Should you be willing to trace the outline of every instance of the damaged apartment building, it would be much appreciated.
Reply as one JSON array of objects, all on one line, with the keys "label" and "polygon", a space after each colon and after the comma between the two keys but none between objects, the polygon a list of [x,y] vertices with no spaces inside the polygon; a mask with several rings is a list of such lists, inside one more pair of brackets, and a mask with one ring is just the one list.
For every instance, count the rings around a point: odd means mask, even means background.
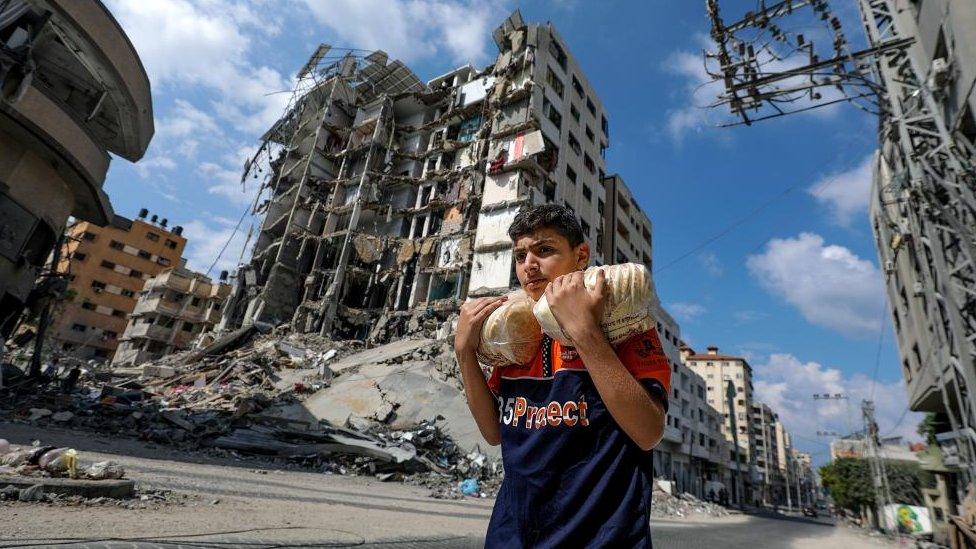
[{"label": "damaged apartment building", "polygon": [[469,296],[498,295],[514,287],[513,248],[506,231],[517,212],[527,204],[562,203],[577,212],[596,264],[614,260],[605,225],[605,152],[609,144],[608,118],[598,97],[552,25],[525,24],[517,10],[492,34],[499,51],[494,63],[481,71],[466,65],[424,83],[407,67],[379,50],[364,57],[321,45],[299,74],[298,83],[287,112],[264,136],[262,147],[245,168],[244,178],[261,179],[264,200],[254,210],[264,215],[250,261],[238,269],[220,328],[231,329],[253,322],[289,323],[294,330],[361,339],[392,337],[429,319],[445,320]]}]

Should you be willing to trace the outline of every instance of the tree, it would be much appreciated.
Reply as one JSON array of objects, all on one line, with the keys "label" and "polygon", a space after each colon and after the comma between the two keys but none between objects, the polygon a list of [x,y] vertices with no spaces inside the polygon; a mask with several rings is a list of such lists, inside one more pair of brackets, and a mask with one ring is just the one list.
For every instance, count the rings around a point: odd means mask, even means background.
[{"label": "tree", "polygon": [[821,467],[820,474],[824,487],[828,489],[835,505],[859,514],[862,507],[874,505],[874,498],[869,465],[864,459],[848,458],[839,458]]},{"label": "tree", "polygon": [[[841,458],[821,467],[820,473],[823,484],[829,491],[836,505],[856,513],[860,512],[862,507],[873,507],[876,503],[870,464],[866,459],[854,458]],[[885,467],[892,499],[892,503],[898,503],[918,505],[922,503],[921,487],[927,479],[923,479],[923,473],[917,463],[910,462],[885,460]]]}]

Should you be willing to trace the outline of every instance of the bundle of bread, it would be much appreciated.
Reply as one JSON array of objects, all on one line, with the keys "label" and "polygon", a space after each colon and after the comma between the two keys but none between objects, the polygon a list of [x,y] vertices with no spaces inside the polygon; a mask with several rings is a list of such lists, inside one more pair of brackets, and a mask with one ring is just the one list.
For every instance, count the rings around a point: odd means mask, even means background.
[{"label": "bundle of bread", "polygon": [[[633,263],[588,268],[584,274],[584,284],[587,289],[593,289],[596,283],[598,271],[604,270],[607,281],[607,294],[601,326],[610,343],[614,345],[618,344],[635,334],[645,332],[653,327],[654,320],[651,314],[651,307],[653,296],[650,275],[645,266]],[[564,345],[573,345],[571,338],[562,330],[552,312],[545,295],[534,305],[533,312],[539,323],[543,332]]]},{"label": "bundle of bread", "polygon": [[509,294],[506,302],[491,313],[484,323],[481,332],[481,340],[477,353],[478,360],[483,364],[494,367],[509,365],[524,365],[529,363],[537,353],[541,343],[542,334],[539,323],[533,314],[534,302],[522,289]]}]

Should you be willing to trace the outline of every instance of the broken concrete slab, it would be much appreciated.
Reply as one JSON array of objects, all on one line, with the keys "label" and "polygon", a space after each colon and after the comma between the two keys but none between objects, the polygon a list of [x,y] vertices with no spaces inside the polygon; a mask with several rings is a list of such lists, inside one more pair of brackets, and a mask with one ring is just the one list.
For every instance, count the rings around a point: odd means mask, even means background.
[{"label": "broken concrete slab", "polygon": [[410,353],[419,348],[431,345],[434,340],[426,339],[405,339],[396,341],[359,352],[345,357],[330,364],[330,369],[337,375],[358,365],[387,361]]},{"label": "broken concrete slab", "polygon": [[176,367],[157,364],[148,364],[142,367],[142,376],[149,378],[168,378],[176,375]]},{"label": "broken concrete slab", "polygon": [[104,497],[118,499],[129,498],[133,496],[135,489],[135,482],[129,479],[113,480],[95,480],[17,476],[0,474],[0,486],[13,485],[22,491],[40,484],[44,493],[64,495],[76,495],[87,498]]},{"label": "broken concrete slab", "polygon": [[[466,452],[479,448],[493,459],[500,455],[498,448],[487,446],[470,413],[463,393],[443,379],[443,375],[431,360],[409,360],[397,364],[361,362],[357,372],[344,374],[336,378],[331,386],[318,391],[303,402],[285,404],[265,411],[270,416],[313,423],[323,420],[339,425],[385,422],[393,429],[410,429],[424,422],[436,423]],[[344,360],[365,356],[398,358],[423,347],[410,344],[387,349],[382,353],[371,353],[374,349],[352,355]]]}]

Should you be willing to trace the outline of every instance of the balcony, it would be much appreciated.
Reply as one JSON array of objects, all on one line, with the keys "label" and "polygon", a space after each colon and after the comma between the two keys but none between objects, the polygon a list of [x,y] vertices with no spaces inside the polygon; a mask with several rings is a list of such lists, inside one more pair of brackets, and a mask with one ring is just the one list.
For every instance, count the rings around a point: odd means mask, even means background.
[{"label": "balcony", "polygon": [[168,342],[172,334],[172,328],[168,328],[154,324],[143,323],[139,323],[130,326],[126,331],[124,335],[125,339],[140,338],[146,338],[164,342]]},{"label": "balcony", "polygon": [[678,429],[668,425],[666,425],[664,430],[664,434],[663,439],[673,443],[677,443],[681,442],[682,438],[681,431]]},{"label": "balcony", "polygon": [[178,274],[174,271],[170,270],[156,276],[152,286],[147,285],[145,289],[158,288],[167,288],[175,290],[181,293],[189,293],[191,286],[191,279],[185,277]]}]

